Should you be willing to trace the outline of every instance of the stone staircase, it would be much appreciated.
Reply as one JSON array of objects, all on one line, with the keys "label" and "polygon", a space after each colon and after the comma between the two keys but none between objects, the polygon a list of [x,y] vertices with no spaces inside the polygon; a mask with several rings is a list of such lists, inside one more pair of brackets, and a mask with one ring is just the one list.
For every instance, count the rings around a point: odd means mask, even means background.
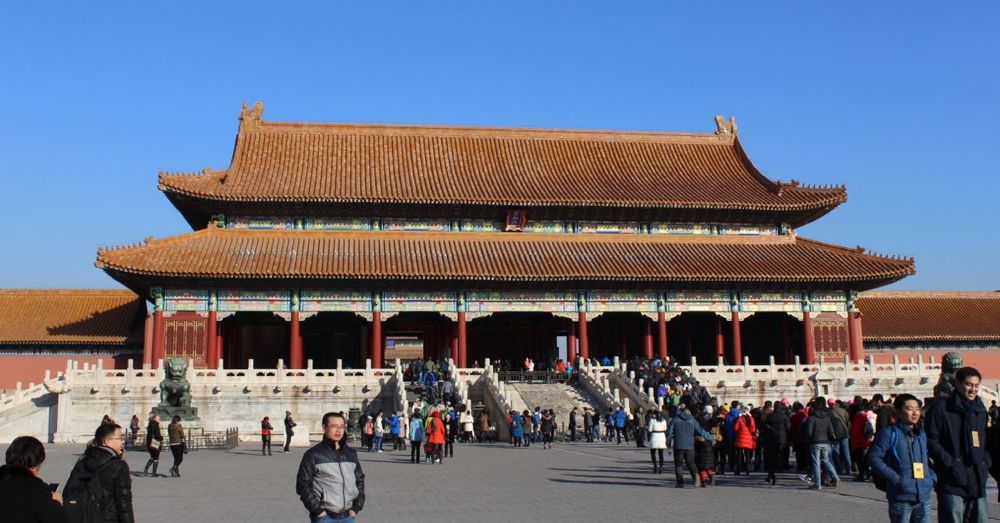
[{"label": "stone staircase", "polygon": [[537,405],[543,409],[554,409],[556,416],[558,433],[565,433],[569,420],[569,414],[573,407],[577,407],[578,423],[578,430],[582,432],[583,424],[582,415],[584,407],[588,407],[592,412],[595,408],[600,412],[604,412],[601,403],[580,387],[564,383],[537,384],[525,383],[508,383],[508,385],[519,393],[528,407],[532,412]]}]

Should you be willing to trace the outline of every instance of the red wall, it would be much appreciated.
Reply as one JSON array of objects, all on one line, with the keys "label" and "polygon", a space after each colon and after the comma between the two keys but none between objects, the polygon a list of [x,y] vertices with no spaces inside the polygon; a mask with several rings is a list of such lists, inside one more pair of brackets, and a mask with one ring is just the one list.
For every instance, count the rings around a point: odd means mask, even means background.
[{"label": "red wall", "polygon": [[[51,370],[53,378],[59,372],[64,372],[66,368],[68,359],[78,360],[81,367],[85,362],[95,366],[99,359],[103,359],[103,365],[107,368],[126,368],[128,356],[116,360],[114,356],[106,354],[102,355],[87,354],[75,355],[64,354],[56,355],[30,355],[6,354],[0,356],[0,390],[9,393],[14,390],[18,381],[22,382],[23,387],[27,388],[32,381],[37,384],[43,382],[46,370]],[[141,366],[141,361],[133,362],[136,367]]]}]

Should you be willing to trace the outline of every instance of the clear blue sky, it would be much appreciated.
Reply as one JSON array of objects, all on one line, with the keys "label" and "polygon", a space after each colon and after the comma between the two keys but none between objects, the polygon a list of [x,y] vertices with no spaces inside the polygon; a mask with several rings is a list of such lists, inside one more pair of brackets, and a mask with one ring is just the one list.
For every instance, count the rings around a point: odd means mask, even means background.
[{"label": "clear blue sky", "polygon": [[712,132],[714,114],[736,115],[742,139],[755,163],[772,179],[848,185],[849,202],[799,233],[817,239],[916,257],[918,274],[893,286],[902,289],[1000,290],[998,119],[1000,115],[1000,5],[996,2],[609,2],[320,2],[285,3],[175,2],[157,9],[140,3],[54,5],[23,2],[7,4],[0,22],[0,175],[2,181],[0,287],[113,287],[118,284],[93,267],[97,247],[177,234],[190,229],[155,186],[157,172],[226,168],[231,154],[241,101],[264,100],[268,120],[482,125]]}]

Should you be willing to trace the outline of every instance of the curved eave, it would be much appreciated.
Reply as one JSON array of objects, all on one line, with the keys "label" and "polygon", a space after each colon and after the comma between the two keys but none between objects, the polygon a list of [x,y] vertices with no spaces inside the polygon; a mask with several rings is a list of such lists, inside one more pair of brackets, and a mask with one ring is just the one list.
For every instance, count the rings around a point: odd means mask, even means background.
[{"label": "curved eave", "polygon": [[[667,238],[644,235],[615,236],[495,233],[368,233],[300,231],[289,232],[228,230],[211,228],[142,245],[99,250],[96,266],[110,273],[146,278],[275,281],[467,282],[475,284],[588,282],[670,284],[740,283],[747,284],[829,284],[862,290],[877,287],[915,273],[913,260],[876,256],[811,240],[784,237],[749,240],[738,237],[722,237],[709,242],[696,237]],[[766,266],[747,269],[741,261],[757,256],[768,261]],[[825,274],[817,274],[813,262],[829,268]],[[203,261],[202,270],[182,269]],[[784,271],[766,270],[772,263]],[[716,270],[728,264],[737,270]]]},{"label": "curved eave", "polygon": [[[520,200],[498,201],[463,199],[344,198],[310,197],[255,197],[222,195],[190,190],[170,179],[162,178],[158,188],[168,195],[173,193],[213,203],[307,203],[330,204],[391,204],[456,205],[469,206],[542,208],[547,207],[594,207],[656,209],[693,209],[749,211],[787,212],[816,210],[825,213],[846,200],[846,192],[839,189],[829,189],[829,195],[804,204],[769,205],[746,202],[721,203],[705,201],[678,202],[674,201],[572,200]],[[203,175],[173,176],[170,178],[195,178]]]},{"label": "curved eave", "polygon": [[987,335],[977,336],[955,335],[924,335],[914,334],[903,336],[863,336],[865,342],[873,342],[903,343],[912,342],[987,342],[1000,341],[1000,335]]}]

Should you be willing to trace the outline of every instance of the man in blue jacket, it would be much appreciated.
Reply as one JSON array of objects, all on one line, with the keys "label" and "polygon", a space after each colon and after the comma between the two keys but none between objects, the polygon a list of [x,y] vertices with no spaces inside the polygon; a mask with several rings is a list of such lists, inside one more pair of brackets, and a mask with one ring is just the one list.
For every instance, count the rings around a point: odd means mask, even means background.
[{"label": "man in blue jacket", "polygon": [[963,367],[955,373],[955,389],[951,397],[936,400],[927,413],[924,427],[926,432],[928,451],[939,479],[936,485],[939,522],[987,522],[986,488],[988,473],[992,463],[990,454],[985,451],[987,412],[978,395],[981,378],[979,371],[971,367]]},{"label": "man in blue jacket", "polygon": [[626,422],[626,414],[622,407],[618,407],[614,415],[614,422],[615,432],[617,440],[617,444],[621,445]]},{"label": "man in blue jacket", "polygon": [[931,523],[931,496],[938,476],[930,466],[926,434],[920,424],[922,402],[910,394],[901,394],[893,401],[897,422],[878,432],[875,442],[868,450],[867,461],[873,472],[886,481],[886,494],[891,522],[904,522]]},{"label": "man in blue jacket", "polygon": [[683,471],[685,465],[691,475],[696,488],[701,486],[698,470],[695,461],[695,436],[699,436],[710,442],[714,440],[711,434],[705,431],[687,410],[687,405],[683,403],[678,406],[677,414],[670,421],[667,433],[667,448],[673,448],[676,483],[677,488],[684,488]]}]

